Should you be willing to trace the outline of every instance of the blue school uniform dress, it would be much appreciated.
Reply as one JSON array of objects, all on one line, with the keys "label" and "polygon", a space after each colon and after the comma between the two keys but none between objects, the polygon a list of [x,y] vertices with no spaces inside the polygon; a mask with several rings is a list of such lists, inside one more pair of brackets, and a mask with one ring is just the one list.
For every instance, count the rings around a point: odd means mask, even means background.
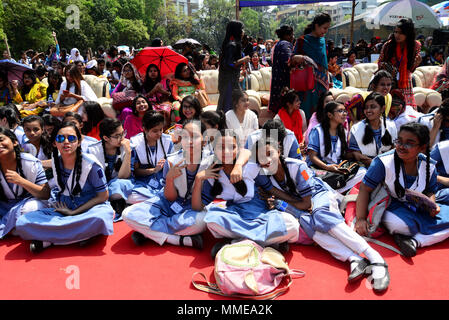
[{"label": "blue school uniform dress", "polygon": [[[133,150],[133,163],[137,162],[142,169],[154,168],[161,159],[166,159],[168,154],[172,153],[173,145],[171,136],[167,134],[162,134],[161,138],[157,142],[156,146],[149,146],[145,144],[144,133],[139,133],[139,134],[131,138],[130,142]],[[134,187],[132,191],[133,193],[137,193],[145,197],[150,198],[158,193],[163,188],[163,173],[161,169],[159,172],[148,176],[136,176],[134,179]]]},{"label": "blue school uniform dress", "polygon": [[[295,216],[299,221],[301,227],[310,239],[312,239],[316,231],[326,233],[335,226],[341,223],[344,223],[344,219],[339,209],[339,204],[342,198],[342,196],[334,190],[327,184],[319,178],[315,176],[315,174],[307,165],[304,161],[288,158],[285,161],[290,175],[296,187],[296,195],[293,195],[300,198],[311,196],[312,212],[299,210],[290,205],[285,210]],[[279,183],[272,175],[269,178],[271,185],[292,195],[287,187],[287,180]]]},{"label": "blue school uniform dress", "polygon": [[[208,206],[206,215],[204,219],[210,230],[210,224],[216,224],[222,228],[230,231],[240,238],[250,239],[263,245],[271,239],[287,235],[285,223],[281,213],[277,210],[268,210],[264,201],[259,198],[256,187],[260,187],[265,190],[269,190],[270,186],[261,182],[259,173],[260,167],[256,164],[249,162],[243,166],[242,176],[247,188],[247,193],[243,196],[238,193],[223,170],[220,170],[219,182],[221,182],[223,189],[222,193],[216,197],[226,201],[226,208],[216,203]],[[203,184],[203,204],[207,205],[212,202],[215,198],[210,192],[215,181],[214,179],[208,179]]]},{"label": "blue school uniform dress", "polygon": [[24,152],[27,153],[28,153],[40,160],[47,160],[49,159],[45,154],[43,150],[42,145],[39,149],[39,152],[36,148],[31,142],[27,141],[22,146]]},{"label": "blue school uniform dress", "polygon": [[377,130],[373,130],[374,136],[373,141],[366,145],[363,143],[363,139],[365,131],[367,124],[367,120],[363,120],[353,125],[350,131],[349,149],[354,151],[358,151],[367,156],[373,158],[380,154],[381,154],[390,150],[394,147],[393,144],[388,146],[382,145],[381,139],[387,129],[392,138],[392,143],[397,137],[397,131],[396,126],[394,122],[389,120],[386,121],[386,129],[382,120],[381,122],[381,128]]},{"label": "blue school uniform dress", "polygon": [[[12,230],[16,225],[16,221],[22,214],[27,213],[26,208],[34,207],[34,210],[45,207],[46,203],[35,198],[27,191],[18,185],[7,182],[1,170],[0,171],[0,182],[6,198],[0,200],[0,238],[2,238]],[[40,161],[31,155],[26,153],[21,153],[21,161],[24,178],[37,185],[44,185],[48,181]],[[26,206],[32,201],[34,201],[36,206]]]},{"label": "blue school uniform dress", "polygon": [[[324,134],[323,130],[320,124],[313,128],[310,132],[309,137],[308,150],[312,150],[316,152],[321,160],[327,164],[339,164],[341,161],[341,152],[342,144],[338,136],[331,136],[331,149],[328,155],[324,155],[325,151]],[[309,166],[313,165],[310,159],[308,157],[307,162]]]},{"label": "blue school uniform dress", "polygon": [[[133,205],[125,210],[124,215],[124,221],[133,229],[138,231],[142,228],[146,228],[166,234],[153,239],[161,245],[164,243],[168,235],[176,234],[194,225],[203,222],[198,220],[198,215],[200,212],[192,210],[191,205],[191,199],[193,186],[195,179],[197,173],[208,168],[214,162],[214,156],[207,152],[204,152],[202,161],[197,170],[193,172],[188,171],[186,168],[182,169],[182,174],[174,180],[174,185],[178,193],[177,199],[173,202],[169,201],[164,197],[164,188],[155,196],[143,202]],[[184,160],[183,149],[177,152],[169,155],[163,169],[163,181],[165,186],[165,178],[171,165],[175,165]]]},{"label": "blue school uniform dress", "polygon": [[20,145],[23,146],[28,140],[28,139],[25,134],[24,130],[22,126],[18,126],[14,129],[10,131],[12,131],[14,132]]},{"label": "blue school uniform dress", "polygon": [[[404,198],[399,198],[395,191],[394,184],[396,180],[394,161],[394,149],[375,158],[371,164],[364,178],[363,183],[369,187],[374,189],[382,182],[384,182],[392,198],[392,200],[387,210],[405,222],[409,228],[412,235],[419,232],[425,235],[429,235],[449,228],[449,206],[443,204],[437,201],[441,211],[436,217],[432,217],[426,213],[419,212],[410,207]],[[418,176],[412,176],[406,175],[402,164],[399,173],[399,181],[403,188],[423,192],[426,187],[426,156],[419,153],[418,160]],[[435,167],[435,161],[431,160],[430,167],[430,179],[428,187],[428,192],[435,193],[438,191],[437,178],[437,173]]]},{"label": "blue school uniform dress", "polygon": [[[300,148],[294,132],[286,128],[286,135],[283,140],[283,153],[285,158],[294,158],[302,160],[302,157]],[[249,135],[245,143],[245,149],[251,150],[256,142],[262,138],[263,134],[263,129],[258,129]]]},{"label": "blue school uniform dress", "polygon": [[[436,162],[436,168],[438,175],[445,177],[449,177],[449,140],[445,140],[440,142],[436,144],[430,153],[430,157]],[[438,183],[438,187],[439,191],[436,194],[436,201],[440,203],[449,204],[449,188],[446,186]]]},{"label": "blue school uniform dress", "polygon": [[[118,173],[114,167],[117,161],[125,158],[125,153],[124,148],[120,148],[120,154],[116,155],[105,155],[102,142],[98,140],[98,142],[90,145],[87,150],[87,153],[92,154],[98,161],[105,173],[109,170],[110,178],[107,182],[108,189],[110,199],[113,195],[115,196],[118,195],[122,198],[126,200],[131,193],[134,187],[134,184],[132,180],[132,175],[127,179],[118,179]],[[131,173],[133,170],[133,166],[131,166]],[[112,199],[116,199],[115,197]]]},{"label": "blue school uniform dress", "polygon": [[[114,212],[108,201],[97,205],[86,211],[78,215],[70,216],[66,216],[60,213],[56,212],[54,208],[48,208],[32,212],[22,216],[18,219],[16,229],[19,236],[26,240],[36,240],[47,241],[57,245],[62,245],[77,242],[88,239],[97,235],[111,235],[113,232],[113,222]],[[73,190],[76,185],[74,174],[74,170],[68,170],[64,168],[60,158],[56,160],[60,162],[62,181],[65,187],[62,193],[61,191],[63,187],[58,185],[57,176],[53,158],[52,165],[56,188],[52,190],[50,202],[61,202],[66,204],[69,209],[73,210],[84,204],[96,196],[96,194],[107,190],[107,184],[104,172],[93,156],[88,154],[82,154],[82,172],[79,181],[81,191],[79,195],[74,195]]]}]

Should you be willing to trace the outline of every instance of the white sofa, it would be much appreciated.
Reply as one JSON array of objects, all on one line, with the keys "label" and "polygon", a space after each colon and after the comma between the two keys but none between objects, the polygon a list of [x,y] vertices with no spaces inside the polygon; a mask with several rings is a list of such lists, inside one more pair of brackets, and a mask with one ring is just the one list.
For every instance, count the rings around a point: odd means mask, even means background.
[{"label": "white sofa", "polygon": [[[366,91],[375,71],[377,71],[378,67],[377,63],[362,63],[350,68],[344,69],[342,73],[343,90],[331,89],[334,97],[337,101],[345,102],[350,99],[352,95],[361,91]],[[441,68],[437,66],[424,66],[422,67],[418,67],[412,75],[416,86],[412,89],[415,95],[415,100],[417,105],[426,109],[432,107],[441,105],[442,99],[440,94],[434,90],[430,89],[435,76]]]}]

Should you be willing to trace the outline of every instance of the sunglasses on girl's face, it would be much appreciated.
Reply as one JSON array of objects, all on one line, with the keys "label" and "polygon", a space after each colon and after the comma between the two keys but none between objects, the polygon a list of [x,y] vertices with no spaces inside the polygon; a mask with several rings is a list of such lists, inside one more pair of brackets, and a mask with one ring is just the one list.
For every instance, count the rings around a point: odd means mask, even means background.
[{"label": "sunglasses on girl's face", "polygon": [[55,141],[58,143],[62,143],[67,139],[69,143],[73,143],[77,141],[78,140],[77,136],[73,135],[70,135],[66,136],[58,134],[59,135],[56,135]]},{"label": "sunglasses on girl's face", "polygon": [[398,139],[396,139],[395,138],[394,143],[396,146],[401,146],[406,149],[411,149],[417,146],[418,146],[418,144],[408,143],[404,143]]}]

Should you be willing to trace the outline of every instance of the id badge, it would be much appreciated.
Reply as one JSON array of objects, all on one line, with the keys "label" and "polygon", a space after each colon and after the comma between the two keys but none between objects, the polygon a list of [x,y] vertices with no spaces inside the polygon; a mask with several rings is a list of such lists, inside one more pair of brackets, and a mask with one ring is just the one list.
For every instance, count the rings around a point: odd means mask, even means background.
[{"label": "id badge", "polygon": [[174,202],[170,207],[175,213],[179,214],[183,209],[183,208],[178,202]]},{"label": "id badge", "polygon": [[158,188],[159,186],[159,182],[156,180],[152,179],[149,184],[152,188]]}]

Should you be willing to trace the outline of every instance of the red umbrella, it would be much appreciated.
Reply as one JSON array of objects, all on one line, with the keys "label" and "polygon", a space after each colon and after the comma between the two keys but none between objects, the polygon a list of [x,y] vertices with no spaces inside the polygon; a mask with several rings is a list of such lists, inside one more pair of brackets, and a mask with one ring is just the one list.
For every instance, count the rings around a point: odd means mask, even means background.
[{"label": "red umbrella", "polygon": [[174,73],[175,69],[178,64],[183,62],[187,64],[188,62],[187,58],[167,47],[146,47],[138,52],[135,56],[130,62],[135,66],[144,79],[147,67],[151,64],[155,64],[159,69],[162,77],[170,73]]}]

